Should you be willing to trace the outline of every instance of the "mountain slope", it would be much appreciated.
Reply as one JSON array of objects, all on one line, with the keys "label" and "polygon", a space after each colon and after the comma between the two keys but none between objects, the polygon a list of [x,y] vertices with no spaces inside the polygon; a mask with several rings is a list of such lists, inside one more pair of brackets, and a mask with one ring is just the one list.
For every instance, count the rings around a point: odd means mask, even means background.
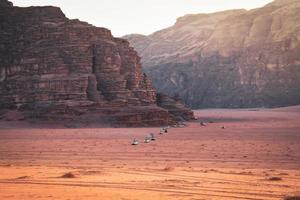
[{"label": "mountain slope", "polygon": [[153,81],[155,86],[158,90],[172,95],[179,94],[184,101],[194,107],[246,107],[291,105],[300,103],[300,0],[277,0],[261,8],[250,10],[232,10],[209,14],[201,14],[187,15],[178,19],[175,25],[148,36],[140,36],[131,35],[125,36],[140,54],[146,72]]}]

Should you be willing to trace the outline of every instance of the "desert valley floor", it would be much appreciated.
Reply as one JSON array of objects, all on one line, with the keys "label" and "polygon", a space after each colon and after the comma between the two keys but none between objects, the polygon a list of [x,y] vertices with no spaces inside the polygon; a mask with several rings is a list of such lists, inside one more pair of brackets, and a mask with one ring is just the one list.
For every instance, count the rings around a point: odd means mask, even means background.
[{"label": "desert valley floor", "polygon": [[[159,128],[81,128],[77,129],[40,127],[37,125],[31,126],[18,122],[0,122],[0,200],[30,200],[35,199],[44,200],[48,199],[65,200],[108,200],[115,199],[126,200],[187,199],[191,200],[228,199],[270,200],[281,199],[288,195],[300,195],[300,107],[291,107],[275,109],[217,110],[200,110],[195,112],[200,120],[188,123],[186,127],[169,129],[169,133],[162,136],[158,135]],[[136,138],[142,141],[145,136],[152,132],[157,134],[157,140],[147,144],[141,143],[137,146],[130,146],[132,138]],[[208,126],[200,126],[199,121],[206,121]]]}]

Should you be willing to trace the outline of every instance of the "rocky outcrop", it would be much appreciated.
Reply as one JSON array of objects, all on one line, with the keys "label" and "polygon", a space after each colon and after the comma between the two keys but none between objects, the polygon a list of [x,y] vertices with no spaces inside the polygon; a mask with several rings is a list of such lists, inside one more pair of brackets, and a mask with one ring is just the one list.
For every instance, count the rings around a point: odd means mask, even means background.
[{"label": "rocky outcrop", "polygon": [[185,106],[180,101],[180,99],[172,98],[164,94],[159,94],[158,92],[157,97],[157,104],[161,107],[168,110],[172,115],[174,117],[174,121],[187,121],[193,119],[194,119],[194,114],[190,109]]},{"label": "rocky outcrop", "polygon": [[141,55],[144,69],[153,82],[158,91],[172,95],[179,94],[186,103],[196,108],[203,107],[237,107],[282,106],[300,104],[300,26],[299,22],[300,16],[300,2],[296,0],[277,0],[261,8],[250,10],[231,10],[217,13],[188,15],[179,18],[174,26],[157,32],[149,36],[131,35],[126,37]]},{"label": "rocky outcrop", "polygon": [[69,20],[58,7],[31,7],[25,8],[13,7],[11,3],[5,0],[0,0],[0,109],[16,109],[24,112],[30,118],[50,120],[71,120],[96,121],[102,119],[117,123],[151,125],[167,124],[171,118],[170,112],[156,106],[156,92],[153,88],[151,82],[143,72],[138,55],[125,39],[113,38],[110,31],[104,28],[98,28],[78,20]]}]

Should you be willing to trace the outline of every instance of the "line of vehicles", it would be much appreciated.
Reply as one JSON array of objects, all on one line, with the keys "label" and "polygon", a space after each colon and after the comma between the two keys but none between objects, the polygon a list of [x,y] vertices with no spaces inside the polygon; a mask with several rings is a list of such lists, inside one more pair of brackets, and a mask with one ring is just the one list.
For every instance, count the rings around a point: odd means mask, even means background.
[{"label": "line of vehicles", "polygon": [[[155,135],[154,133],[150,133],[149,135],[145,137],[144,142],[145,143],[150,143],[151,141],[155,141],[156,139]],[[159,134],[162,135],[166,133],[168,133],[168,129],[171,127],[167,126],[169,127],[165,127],[161,128]],[[134,138],[131,144],[133,145],[137,145],[139,144],[139,140],[138,140],[135,138]]]}]

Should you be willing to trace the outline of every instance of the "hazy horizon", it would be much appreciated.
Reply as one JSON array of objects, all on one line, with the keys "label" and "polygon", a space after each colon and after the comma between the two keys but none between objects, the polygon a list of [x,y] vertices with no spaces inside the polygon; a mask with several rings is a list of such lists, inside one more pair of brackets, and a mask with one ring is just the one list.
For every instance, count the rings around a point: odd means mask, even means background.
[{"label": "hazy horizon", "polygon": [[86,1],[72,0],[30,0],[26,1],[22,0],[11,0],[15,6],[27,7],[28,6],[43,6],[48,5],[57,6],[61,8],[68,18],[73,19],[79,19],[99,27],[104,27],[109,29],[112,31],[113,35],[118,37],[134,33],[148,35],[154,32],[173,25],[176,21],[177,18],[187,14],[208,13],[232,9],[251,9],[264,6],[266,4],[272,2],[272,0],[254,0],[248,1],[226,0],[212,0],[208,3],[203,1],[191,0],[154,0],[150,1],[142,0],[129,0],[125,1],[109,0],[103,0],[99,1],[93,0]]}]

